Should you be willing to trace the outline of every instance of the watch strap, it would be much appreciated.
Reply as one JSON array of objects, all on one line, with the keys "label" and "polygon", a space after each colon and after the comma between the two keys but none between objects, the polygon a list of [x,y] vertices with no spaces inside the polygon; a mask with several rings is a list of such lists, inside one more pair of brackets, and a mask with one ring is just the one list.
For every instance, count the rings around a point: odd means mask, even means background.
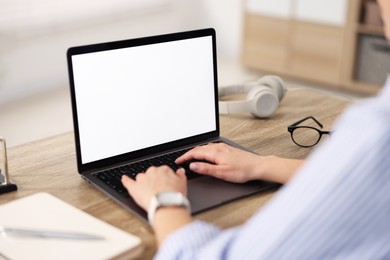
[{"label": "watch strap", "polygon": [[153,196],[150,203],[148,211],[148,221],[151,226],[154,226],[154,218],[157,210],[162,207],[181,207],[186,208],[189,213],[191,213],[191,209],[189,201],[182,193],[178,192],[164,191],[166,192],[160,192]]}]

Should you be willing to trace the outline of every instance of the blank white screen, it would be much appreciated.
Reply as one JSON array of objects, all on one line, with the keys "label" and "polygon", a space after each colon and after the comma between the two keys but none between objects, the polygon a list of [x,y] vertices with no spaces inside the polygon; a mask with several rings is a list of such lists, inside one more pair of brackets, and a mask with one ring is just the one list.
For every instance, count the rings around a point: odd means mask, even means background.
[{"label": "blank white screen", "polygon": [[72,56],[73,71],[79,129],[82,164],[87,163],[180,139],[216,130],[213,62],[212,45],[212,36],[134,47],[78,55]]}]

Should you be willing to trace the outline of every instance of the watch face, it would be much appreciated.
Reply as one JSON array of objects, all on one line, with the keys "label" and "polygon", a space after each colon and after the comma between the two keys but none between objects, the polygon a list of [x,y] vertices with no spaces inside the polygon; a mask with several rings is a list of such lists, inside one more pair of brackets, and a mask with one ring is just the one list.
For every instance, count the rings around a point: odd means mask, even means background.
[{"label": "watch face", "polygon": [[191,209],[190,204],[188,200],[182,193],[178,192],[174,192],[170,191],[171,192],[160,192],[155,195],[152,199],[149,207],[148,214],[148,218],[149,222],[153,227],[153,221],[156,210],[161,207],[168,207],[172,206],[177,207],[182,207],[186,208],[189,213],[191,213]]},{"label": "watch face", "polygon": [[183,205],[183,196],[181,193],[177,192],[161,192],[157,194],[157,200],[159,201],[160,205]]}]

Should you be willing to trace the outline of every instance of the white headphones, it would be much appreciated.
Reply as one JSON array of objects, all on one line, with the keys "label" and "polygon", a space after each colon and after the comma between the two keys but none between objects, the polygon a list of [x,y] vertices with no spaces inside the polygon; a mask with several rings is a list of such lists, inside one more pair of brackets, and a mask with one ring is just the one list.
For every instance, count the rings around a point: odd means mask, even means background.
[{"label": "white headphones", "polygon": [[219,97],[236,94],[248,93],[246,99],[242,101],[219,101],[219,112],[222,114],[226,114],[244,112],[251,112],[255,117],[266,118],[272,115],[277,108],[285,93],[285,86],[283,81],[280,77],[269,75],[261,78],[254,84],[248,84],[219,87]]}]

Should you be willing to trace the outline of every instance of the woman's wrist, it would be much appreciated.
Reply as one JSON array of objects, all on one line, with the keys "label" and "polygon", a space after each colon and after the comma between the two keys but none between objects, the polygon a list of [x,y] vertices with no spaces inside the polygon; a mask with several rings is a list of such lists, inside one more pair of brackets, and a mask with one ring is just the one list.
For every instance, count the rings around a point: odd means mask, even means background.
[{"label": "woman's wrist", "polygon": [[303,160],[291,159],[283,158],[275,156],[260,156],[257,167],[258,171],[256,173],[259,179],[285,184],[292,178],[303,163]]},{"label": "woman's wrist", "polygon": [[168,236],[172,233],[184,226],[192,222],[192,219],[186,208],[181,207],[161,207],[156,211],[154,219],[154,228],[157,240],[158,246],[160,246],[166,238]]},{"label": "woman's wrist", "polygon": [[148,220],[149,222],[153,227],[154,223],[154,219],[156,211],[160,208],[167,207],[181,207],[185,208],[188,212],[191,212],[191,208],[189,200],[180,192],[174,191],[162,191],[164,192],[159,192],[154,195],[150,200],[148,210]]}]

